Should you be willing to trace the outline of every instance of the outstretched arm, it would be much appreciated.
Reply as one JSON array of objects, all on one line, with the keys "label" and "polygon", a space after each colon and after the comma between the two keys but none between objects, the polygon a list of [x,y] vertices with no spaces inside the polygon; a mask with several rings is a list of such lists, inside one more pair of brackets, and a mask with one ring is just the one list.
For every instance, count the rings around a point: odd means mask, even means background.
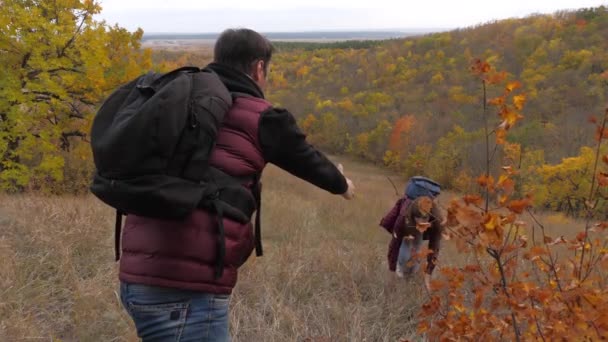
[{"label": "outstretched arm", "polygon": [[285,109],[272,108],[261,114],[259,129],[259,138],[265,159],[297,177],[334,194],[342,194],[347,198],[353,198],[349,196],[353,191],[352,183],[344,176],[339,168],[335,165],[321,152],[308,143],[305,135],[299,128],[293,115]]}]

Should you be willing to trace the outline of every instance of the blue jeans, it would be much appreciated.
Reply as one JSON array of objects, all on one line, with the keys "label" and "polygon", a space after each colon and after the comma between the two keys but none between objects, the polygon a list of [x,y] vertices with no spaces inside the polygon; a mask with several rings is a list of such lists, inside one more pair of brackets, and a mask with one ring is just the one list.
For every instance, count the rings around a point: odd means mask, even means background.
[{"label": "blue jeans", "polygon": [[123,305],[135,323],[138,335],[144,342],[153,341],[163,342],[167,341],[214,341],[229,342],[230,338],[228,325],[229,319],[229,295],[217,295],[193,291],[126,283],[121,282],[120,287],[122,305]]},{"label": "blue jeans", "polygon": [[422,234],[418,234],[413,240],[403,240],[400,246],[399,253],[397,261],[397,267],[403,270],[403,274],[412,274],[418,271],[420,267],[420,257],[412,258],[419,251],[423,241]]}]

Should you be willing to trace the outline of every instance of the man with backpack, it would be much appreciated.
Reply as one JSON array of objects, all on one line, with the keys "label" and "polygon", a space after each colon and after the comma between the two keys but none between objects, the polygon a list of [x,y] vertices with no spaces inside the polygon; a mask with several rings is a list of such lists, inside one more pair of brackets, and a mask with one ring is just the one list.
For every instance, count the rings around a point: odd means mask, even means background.
[{"label": "man with backpack", "polygon": [[[92,144],[98,170],[92,189],[93,193],[118,210],[117,225],[119,229],[121,212],[128,214],[123,228],[119,272],[121,301],[136,325],[138,335],[145,341],[229,341],[228,316],[229,298],[237,279],[237,270],[248,258],[254,249],[261,256],[259,221],[261,196],[259,178],[266,164],[271,163],[316,186],[350,200],[354,197],[354,184],[327,157],[308,143],[292,114],[285,109],[276,108],[263,97],[273,48],[265,37],[250,29],[228,29],[219,36],[214,47],[214,61],[201,71],[181,70],[166,76],[153,75],[145,76],[124,87],[124,96],[112,95],[104,106],[109,109],[114,103],[124,119],[117,118],[107,119],[108,127],[119,129],[134,119],[134,112],[150,112],[155,116],[159,110],[170,110],[183,104],[164,105],[170,96],[169,84],[182,84],[189,93],[184,101],[185,128],[195,131],[174,139],[176,148],[167,147],[169,164],[179,161],[178,165],[155,177],[164,181],[151,191],[149,168],[134,178],[127,170],[116,176],[119,167],[103,167],[104,161],[117,163],[109,157],[103,159],[110,143],[100,143],[111,133],[101,134],[101,123],[94,123],[92,137],[99,136]],[[151,123],[152,144],[172,139],[172,135],[159,133],[173,124],[163,124],[164,117],[159,116],[156,123]],[[227,90],[226,94],[212,81],[218,77]],[[189,146],[211,146],[209,154]],[[158,97],[159,105],[146,106],[145,102]],[[180,208],[171,199],[172,195],[186,204]],[[222,118],[215,135],[213,118]],[[250,219],[257,210],[255,233]],[[128,105],[130,97],[145,96],[143,100],[134,101]],[[200,176],[195,170],[205,170],[206,176]],[[211,144],[205,138],[206,134],[215,139]],[[98,115],[109,112],[102,107]],[[132,195],[125,201],[120,195]],[[211,127],[201,132],[200,126]],[[164,216],[163,211],[174,211]],[[217,95],[208,96],[213,90]]]},{"label": "man with backpack", "polygon": [[427,266],[424,272],[429,276],[435,268],[440,247],[443,219],[435,200],[440,192],[439,184],[428,178],[417,176],[411,178],[407,184],[405,194],[402,198],[398,199],[393,207],[383,218],[379,224],[392,235],[387,254],[389,270],[395,272],[398,277],[402,278],[418,271],[420,264],[420,257],[415,255],[421,251],[423,240],[428,240],[430,252],[427,257]]}]

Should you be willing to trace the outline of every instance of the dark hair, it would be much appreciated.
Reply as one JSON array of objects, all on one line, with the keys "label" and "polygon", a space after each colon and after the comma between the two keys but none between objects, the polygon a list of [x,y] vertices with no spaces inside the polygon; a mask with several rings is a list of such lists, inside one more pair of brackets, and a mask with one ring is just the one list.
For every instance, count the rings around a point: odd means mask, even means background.
[{"label": "dark hair", "polygon": [[228,29],[222,32],[215,43],[214,52],[214,62],[220,63],[230,66],[247,74],[252,74],[253,70],[253,63],[258,60],[263,60],[266,71],[274,49],[269,40],[257,32],[250,29],[241,28],[243,29]]}]

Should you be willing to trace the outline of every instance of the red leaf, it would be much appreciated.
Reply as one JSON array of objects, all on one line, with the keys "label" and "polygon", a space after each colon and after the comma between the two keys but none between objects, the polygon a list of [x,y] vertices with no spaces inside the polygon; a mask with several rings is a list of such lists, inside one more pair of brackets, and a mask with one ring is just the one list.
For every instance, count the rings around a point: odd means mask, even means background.
[{"label": "red leaf", "polygon": [[579,232],[576,237],[577,241],[581,242],[585,240],[586,236],[586,233],[584,232]]},{"label": "red leaf", "polygon": [[598,176],[598,182],[599,186],[608,186],[608,173],[606,173],[600,172]]},{"label": "red leaf", "polygon": [[524,210],[531,206],[531,199],[527,198],[524,199],[511,201],[507,206],[508,209],[515,213],[519,214],[523,213]]}]

